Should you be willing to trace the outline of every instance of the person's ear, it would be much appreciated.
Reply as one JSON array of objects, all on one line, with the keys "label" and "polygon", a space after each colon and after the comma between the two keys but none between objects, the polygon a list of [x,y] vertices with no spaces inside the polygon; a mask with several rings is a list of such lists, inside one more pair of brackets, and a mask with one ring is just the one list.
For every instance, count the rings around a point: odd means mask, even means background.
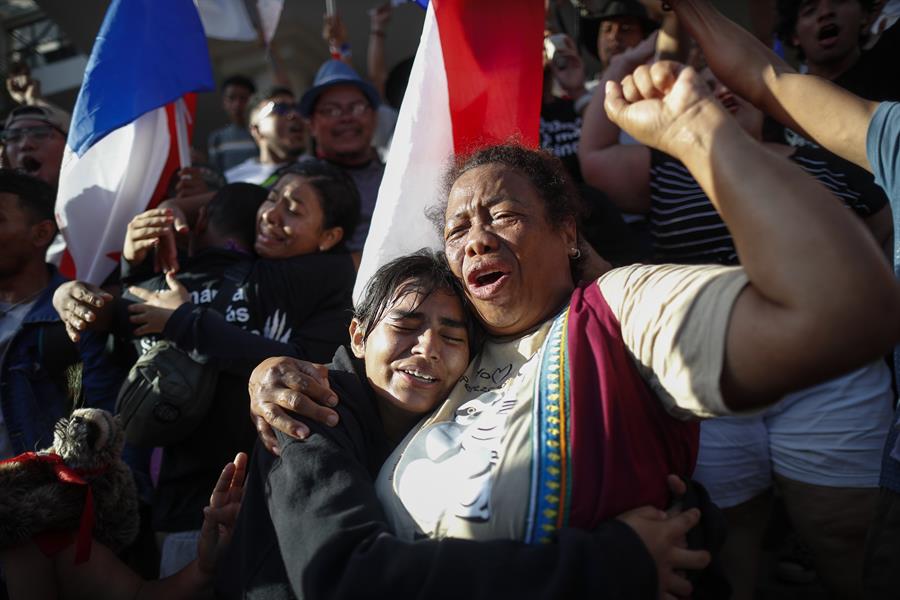
[{"label": "person's ear", "polygon": [[32,236],[33,244],[38,248],[44,248],[50,245],[56,234],[56,227],[53,221],[45,219],[35,223],[32,227]]},{"label": "person's ear", "polygon": [[344,232],[342,227],[338,226],[323,230],[322,234],[320,234],[318,248],[320,252],[328,251],[341,242],[343,239]]},{"label": "person's ear", "polygon": [[249,131],[251,136],[258,145],[260,145],[262,140],[262,135],[259,129],[257,124],[251,124],[249,127]]},{"label": "person's ear", "polygon": [[560,226],[560,230],[564,237],[566,243],[566,247],[576,247],[578,244],[578,240],[577,227],[575,219],[571,217],[567,217]]},{"label": "person's ear", "polygon": [[353,317],[349,329],[351,344],[351,349],[356,357],[361,359],[364,358],[365,352],[365,344],[364,335],[365,333],[361,325],[357,319]]}]

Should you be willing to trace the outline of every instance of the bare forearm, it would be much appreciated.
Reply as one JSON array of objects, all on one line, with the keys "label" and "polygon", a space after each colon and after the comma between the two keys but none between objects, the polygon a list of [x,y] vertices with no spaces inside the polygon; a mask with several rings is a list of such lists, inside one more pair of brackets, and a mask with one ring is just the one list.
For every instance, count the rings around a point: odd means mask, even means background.
[{"label": "bare forearm", "polygon": [[681,62],[687,62],[689,47],[690,49],[690,37],[685,29],[681,26],[676,14],[670,11],[665,13],[664,19],[657,38],[655,56],[657,60],[673,60]]},{"label": "bare forearm", "polygon": [[374,30],[370,32],[367,53],[367,65],[369,78],[375,86],[381,97],[384,98],[385,94],[385,84],[387,76],[387,72],[384,47],[385,35],[384,31],[376,31]]},{"label": "bare forearm", "polygon": [[[866,230],[824,187],[789,161],[763,147],[741,131],[736,122],[722,118],[722,123],[710,127],[709,136],[701,135],[697,150],[686,154],[686,163],[705,190],[728,225],[740,255],[741,262],[756,287],[770,300],[787,307],[812,302],[820,291],[813,288],[833,284],[835,276],[846,268],[848,277],[858,276],[861,284],[883,274],[882,261],[876,260],[877,250]],[[860,267],[871,263],[874,270],[861,274]]]},{"label": "bare forearm", "polygon": [[865,152],[865,139],[868,123],[877,104],[863,100],[823,79],[812,76],[798,74],[750,33],[725,17],[706,0],[680,0],[675,7],[682,26],[693,36],[703,51],[713,71],[729,88],[784,124],[808,135],[833,152],[865,168],[870,169]]},{"label": "bare forearm", "polygon": [[791,162],[761,147],[724,115],[714,114],[681,156],[727,223],[751,286],[732,314],[722,390],[731,408],[748,408],[772,401],[784,393],[862,365],[886,350],[897,338],[897,308],[900,304],[896,282],[870,233],[826,189]]},{"label": "bare forearm", "polygon": [[621,163],[625,156],[624,150],[635,150],[623,148],[619,145],[620,128],[610,120],[604,108],[606,81],[619,81],[633,70],[637,65],[615,58],[605,72],[603,79],[594,92],[591,100],[584,113],[581,136],[579,142],[578,154],[581,170],[586,182],[610,195],[623,209],[629,208],[621,205],[620,199],[632,195],[629,189],[617,189],[631,187],[637,177],[642,177],[643,173],[631,173],[620,185],[616,185],[616,173],[621,174]]}]

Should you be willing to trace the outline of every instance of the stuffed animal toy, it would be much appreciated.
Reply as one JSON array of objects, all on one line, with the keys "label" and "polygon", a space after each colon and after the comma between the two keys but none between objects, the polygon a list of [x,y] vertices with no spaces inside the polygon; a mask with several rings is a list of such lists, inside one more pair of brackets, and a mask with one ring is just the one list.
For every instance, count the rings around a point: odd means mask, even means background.
[{"label": "stuffed animal toy", "polygon": [[117,552],[128,546],[136,537],[139,527],[137,496],[132,474],[121,458],[124,436],[117,419],[103,409],[85,408],[73,411],[71,417],[62,419],[55,426],[53,447],[36,453],[26,453],[0,463],[0,549],[5,549],[31,539],[47,554],[51,555],[71,544],[74,536],[76,545],[76,564],[89,558],[91,538],[95,539]]}]

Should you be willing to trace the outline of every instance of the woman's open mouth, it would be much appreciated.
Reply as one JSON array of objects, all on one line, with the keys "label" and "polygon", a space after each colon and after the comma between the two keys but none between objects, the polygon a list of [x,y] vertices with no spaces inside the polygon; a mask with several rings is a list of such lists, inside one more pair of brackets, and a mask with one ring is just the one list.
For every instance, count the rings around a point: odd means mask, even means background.
[{"label": "woman's open mouth", "polygon": [[488,299],[501,289],[509,277],[509,273],[503,270],[492,268],[485,268],[472,271],[467,278],[467,286],[468,290],[472,296],[478,299]]}]

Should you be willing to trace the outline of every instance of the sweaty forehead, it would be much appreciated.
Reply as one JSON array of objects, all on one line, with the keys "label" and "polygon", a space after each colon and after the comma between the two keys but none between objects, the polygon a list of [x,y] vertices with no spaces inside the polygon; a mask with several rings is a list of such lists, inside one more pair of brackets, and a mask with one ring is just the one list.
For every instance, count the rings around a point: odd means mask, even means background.
[{"label": "sweaty forehead", "polygon": [[537,192],[529,180],[513,168],[498,164],[489,164],[473,168],[465,172],[455,181],[450,190],[446,212],[446,219],[463,216],[481,207],[491,205],[502,200],[510,200],[526,203],[539,200]]},{"label": "sweaty forehead", "polygon": [[296,195],[296,193],[307,181],[304,176],[295,174],[289,174],[281,177],[272,190],[273,191],[278,194],[287,194]]}]

